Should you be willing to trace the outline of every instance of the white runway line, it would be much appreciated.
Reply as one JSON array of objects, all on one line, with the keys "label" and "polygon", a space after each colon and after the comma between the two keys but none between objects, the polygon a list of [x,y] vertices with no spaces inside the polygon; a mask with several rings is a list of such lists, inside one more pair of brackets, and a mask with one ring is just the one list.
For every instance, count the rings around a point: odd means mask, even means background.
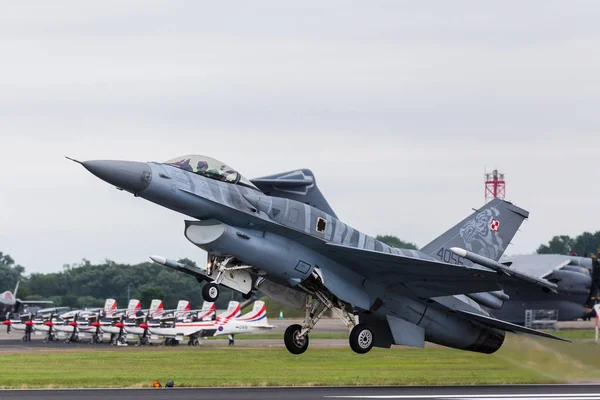
[{"label": "white runway line", "polygon": [[600,393],[591,393],[585,394],[577,393],[575,394],[558,394],[554,395],[550,394],[485,394],[451,395],[362,395],[354,396],[350,395],[346,396],[325,396],[326,398],[363,399],[463,399],[468,400],[472,399],[515,400],[600,400]]}]

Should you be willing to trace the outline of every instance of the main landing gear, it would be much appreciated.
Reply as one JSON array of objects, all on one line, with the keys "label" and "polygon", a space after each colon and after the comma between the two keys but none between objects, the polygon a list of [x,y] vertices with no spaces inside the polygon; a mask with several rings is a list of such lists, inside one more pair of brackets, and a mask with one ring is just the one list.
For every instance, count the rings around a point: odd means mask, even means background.
[{"label": "main landing gear", "polygon": [[284,334],[284,342],[287,349],[290,353],[298,355],[303,353],[307,350],[309,343],[309,333],[323,316],[328,309],[332,310],[350,330],[349,343],[352,350],[359,354],[367,353],[373,347],[374,339],[373,331],[364,323],[358,323],[358,316],[349,314],[342,305],[341,309],[335,306],[323,293],[317,291],[312,295],[307,296],[306,309],[306,315],[303,325],[294,324],[288,327]]}]

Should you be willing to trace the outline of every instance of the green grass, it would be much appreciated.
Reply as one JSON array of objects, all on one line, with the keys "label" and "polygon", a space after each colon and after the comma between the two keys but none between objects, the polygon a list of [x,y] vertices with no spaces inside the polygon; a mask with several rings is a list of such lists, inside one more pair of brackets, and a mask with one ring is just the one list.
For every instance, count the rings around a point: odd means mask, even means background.
[{"label": "green grass", "polygon": [[580,340],[595,339],[595,330],[583,329],[571,329],[569,330],[551,330],[546,332],[553,335],[570,340]]},{"label": "green grass", "polygon": [[389,350],[375,349],[365,355],[358,355],[346,348],[311,348],[302,356],[293,356],[281,348],[245,348],[242,342],[234,348],[197,349],[181,348],[116,348],[112,351],[81,351],[74,348],[48,353],[3,354],[0,366],[0,388],[64,387],[148,387],[155,378],[163,382],[172,378],[177,386],[243,386],[294,385],[446,385],[551,383],[600,380],[600,346],[593,343],[566,344],[544,340],[539,342],[512,336],[497,353],[490,355],[440,348],[416,349],[396,348]]}]

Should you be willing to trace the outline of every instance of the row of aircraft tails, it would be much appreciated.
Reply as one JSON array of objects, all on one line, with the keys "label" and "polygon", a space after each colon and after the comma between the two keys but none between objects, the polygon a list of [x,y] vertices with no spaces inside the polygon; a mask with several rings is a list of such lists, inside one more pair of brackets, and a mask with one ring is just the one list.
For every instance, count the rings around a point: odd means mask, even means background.
[{"label": "row of aircraft tails", "polygon": [[65,342],[87,340],[91,343],[100,343],[107,340],[114,345],[126,345],[128,340],[137,338],[137,345],[146,345],[159,338],[163,338],[162,345],[176,345],[187,336],[189,345],[199,345],[202,337],[250,333],[255,333],[274,328],[274,326],[268,324],[265,302],[256,300],[251,311],[242,315],[240,302],[230,301],[227,310],[218,314],[213,302],[204,302],[201,310],[191,310],[189,301],[183,300],[179,301],[176,310],[165,310],[161,300],[153,299],[149,309],[142,309],[140,300],[130,299],[127,309],[118,309],[115,299],[107,299],[103,308],[88,310],[73,310],[60,314],[57,309],[40,310],[35,316],[31,314],[22,314],[18,320],[7,320],[3,322],[9,333],[13,330],[24,332],[23,341],[31,340],[31,333],[44,334],[44,341],[52,341],[64,339]]}]

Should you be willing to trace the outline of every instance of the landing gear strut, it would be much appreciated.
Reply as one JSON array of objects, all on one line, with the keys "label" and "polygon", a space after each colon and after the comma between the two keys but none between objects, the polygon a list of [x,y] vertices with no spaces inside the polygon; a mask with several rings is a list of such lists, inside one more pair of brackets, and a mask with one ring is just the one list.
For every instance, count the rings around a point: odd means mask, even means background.
[{"label": "landing gear strut", "polygon": [[292,325],[287,328],[284,335],[284,342],[287,349],[290,353],[298,355],[303,353],[307,350],[309,343],[308,333],[313,329],[316,324],[323,316],[328,309],[333,311],[344,323],[350,331],[350,347],[357,353],[362,354],[366,353],[373,347],[374,337],[372,330],[365,324],[358,323],[358,316],[348,313],[342,303],[337,308],[326,295],[318,290],[307,296],[306,307],[306,315],[303,325]]}]

